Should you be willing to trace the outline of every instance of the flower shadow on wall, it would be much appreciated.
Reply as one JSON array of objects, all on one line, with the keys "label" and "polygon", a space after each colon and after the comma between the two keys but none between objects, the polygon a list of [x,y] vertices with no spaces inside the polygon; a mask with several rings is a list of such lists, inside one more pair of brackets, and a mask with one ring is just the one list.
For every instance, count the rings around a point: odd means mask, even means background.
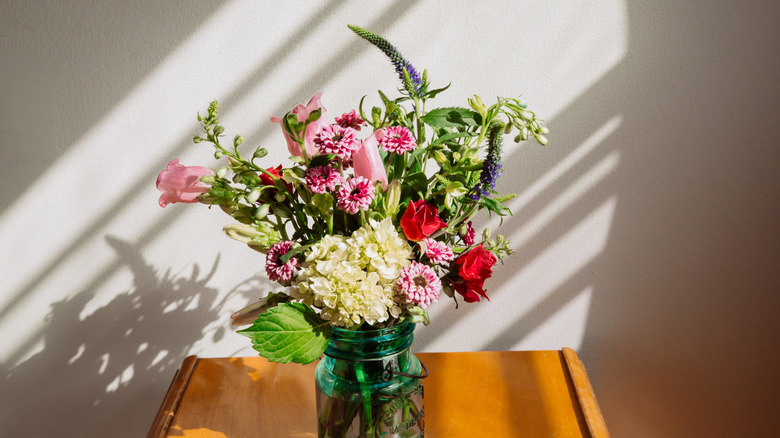
[{"label": "flower shadow on wall", "polygon": [[[227,299],[236,294],[256,296],[264,292],[252,290],[257,283],[250,278],[221,299],[217,289],[206,286],[219,265],[219,256],[207,272],[202,272],[198,264],[192,266],[192,273],[179,275],[168,272],[160,274],[144,260],[139,250],[132,244],[107,235],[106,240],[134,275],[134,288],[118,295],[107,304],[85,317],[80,316],[93,296],[93,291],[85,290],[73,297],[54,303],[46,318],[48,325],[42,336],[45,348],[15,369],[0,369],[2,394],[17,394],[16,403],[4,403],[0,423],[8,436],[53,436],[65,432],[79,436],[136,436],[141,425],[150,423],[172,375],[197,341],[205,338],[217,342],[226,334],[227,324],[215,328],[209,325],[216,320],[224,320]],[[39,388],[39,394],[29,394],[30,388]]]}]

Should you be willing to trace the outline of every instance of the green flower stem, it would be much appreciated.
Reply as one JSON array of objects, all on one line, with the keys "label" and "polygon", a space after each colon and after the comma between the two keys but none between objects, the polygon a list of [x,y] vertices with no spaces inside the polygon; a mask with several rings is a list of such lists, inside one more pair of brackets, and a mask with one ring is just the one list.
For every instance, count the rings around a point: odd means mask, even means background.
[{"label": "green flower stem", "polygon": [[305,147],[305,130],[308,126],[308,123],[301,134],[301,138],[300,139],[296,139],[298,142],[301,150],[302,156],[306,165],[307,168],[310,161]]},{"label": "green flower stem", "polygon": [[361,438],[375,438],[376,436],[374,425],[373,415],[371,401],[372,396],[367,381],[367,376],[364,368],[365,362],[358,362],[355,366],[355,373],[360,386],[363,399],[363,407],[360,421],[361,433]]},{"label": "green flower stem", "polygon": [[287,234],[285,225],[282,223],[281,218],[277,217],[276,218],[275,229],[280,233],[284,241],[285,240],[289,240],[289,238]]}]

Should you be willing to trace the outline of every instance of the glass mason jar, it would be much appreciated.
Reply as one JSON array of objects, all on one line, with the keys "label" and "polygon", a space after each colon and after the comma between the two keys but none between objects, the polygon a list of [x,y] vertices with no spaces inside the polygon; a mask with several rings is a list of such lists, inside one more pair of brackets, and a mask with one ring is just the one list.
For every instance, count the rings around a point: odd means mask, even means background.
[{"label": "glass mason jar", "polygon": [[424,365],[410,352],[415,324],[403,322],[393,327],[366,331],[347,330],[334,327],[325,355],[317,365],[315,374],[318,423],[318,434],[320,438],[361,438],[424,437],[423,387],[420,379],[428,375]]}]

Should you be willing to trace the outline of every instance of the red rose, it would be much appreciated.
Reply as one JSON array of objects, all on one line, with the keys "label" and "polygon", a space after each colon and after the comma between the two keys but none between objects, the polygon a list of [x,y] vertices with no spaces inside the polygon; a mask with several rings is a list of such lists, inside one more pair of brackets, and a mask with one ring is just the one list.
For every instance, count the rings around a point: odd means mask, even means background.
[{"label": "red rose", "polygon": [[[275,168],[271,167],[266,169],[267,174],[262,172],[258,173],[261,181],[261,185],[270,186],[275,186],[275,182],[268,174],[272,175],[280,180],[282,177],[282,165],[280,165]],[[282,180],[283,184],[287,188],[288,192],[292,193],[293,189],[292,185]],[[275,194],[277,190],[274,190],[270,193]]]},{"label": "red rose", "polygon": [[417,242],[421,241],[440,229],[444,228],[448,225],[438,218],[438,210],[436,207],[426,203],[422,200],[415,202],[410,202],[401,219],[400,224],[407,239]]},{"label": "red rose", "polygon": [[466,302],[475,302],[480,301],[480,296],[489,300],[484,289],[484,281],[492,275],[492,267],[496,264],[497,260],[496,256],[487,250],[483,249],[482,243],[470,251],[461,255],[455,262],[459,267],[458,273],[461,278],[461,282],[453,283],[453,287],[457,292],[463,296]]}]

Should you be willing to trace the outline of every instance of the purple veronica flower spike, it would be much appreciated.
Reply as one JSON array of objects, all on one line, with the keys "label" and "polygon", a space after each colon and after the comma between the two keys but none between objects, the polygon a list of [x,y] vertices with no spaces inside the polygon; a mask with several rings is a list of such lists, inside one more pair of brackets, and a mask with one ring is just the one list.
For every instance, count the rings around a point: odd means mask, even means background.
[{"label": "purple veronica flower spike", "polygon": [[[409,61],[405,59],[395,47],[383,38],[373,33],[353,25],[347,26],[358,35],[377,47],[385,53],[389,57],[395,68],[407,91],[411,95],[419,97],[422,93],[422,81],[419,74]],[[403,73],[404,68],[407,71],[411,84],[406,84]]]},{"label": "purple veronica flower spike", "polygon": [[501,174],[502,165],[500,159],[501,159],[502,135],[505,124],[498,122],[491,123],[488,133],[488,154],[484,161],[480,176],[479,183],[474,186],[468,196],[472,200],[476,201],[483,197],[488,197],[495,188],[496,181]]}]

